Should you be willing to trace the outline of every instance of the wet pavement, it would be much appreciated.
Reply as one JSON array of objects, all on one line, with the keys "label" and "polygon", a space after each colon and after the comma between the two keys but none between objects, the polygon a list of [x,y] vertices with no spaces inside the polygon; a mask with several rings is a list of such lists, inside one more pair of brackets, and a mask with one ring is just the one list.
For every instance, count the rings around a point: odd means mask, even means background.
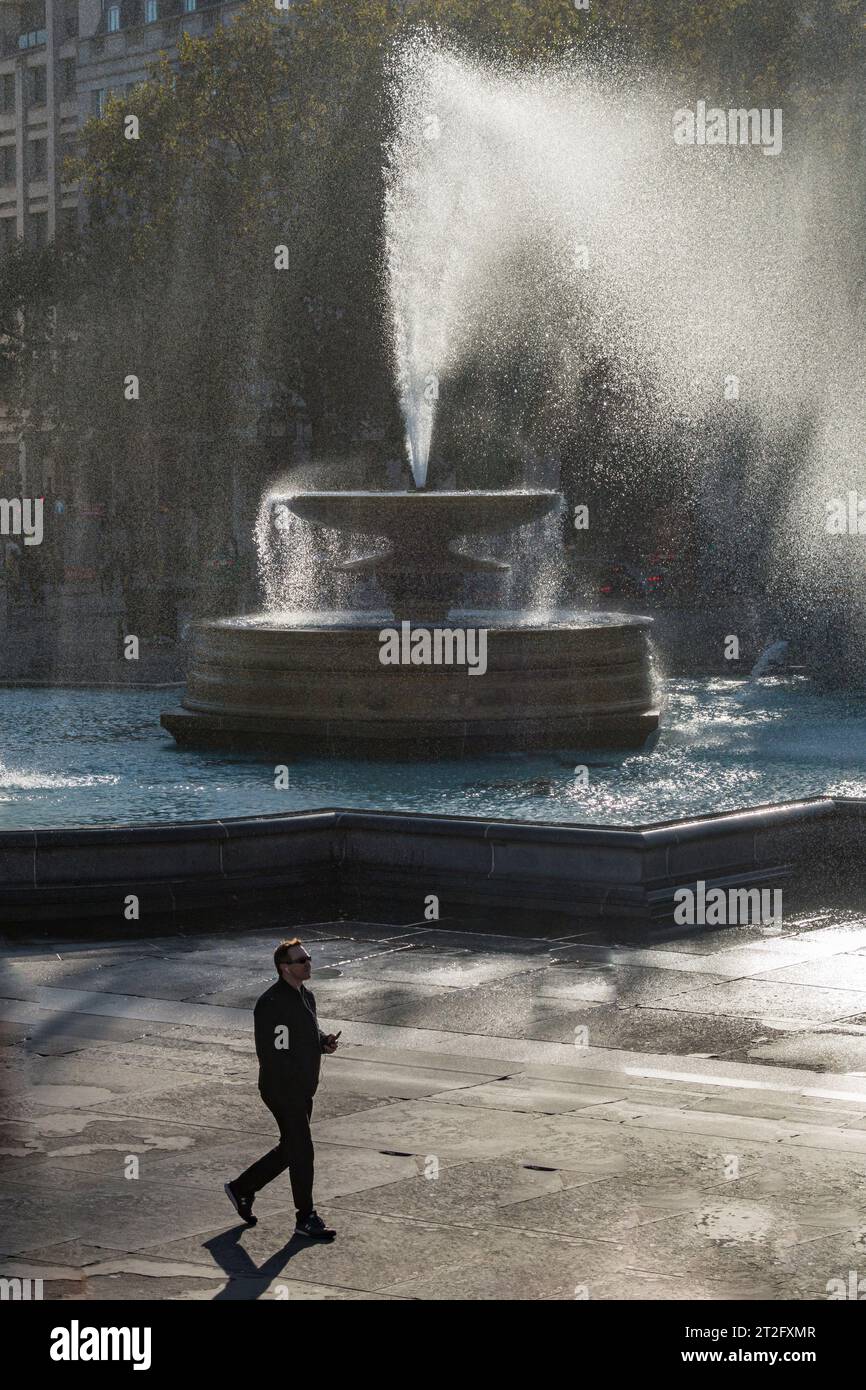
[{"label": "wet pavement", "polygon": [[256,1228],[240,1226],[221,1185],[274,1143],[274,1124],[258,1096],[250,1008],[274,977],[270,954],[284,931],[278,921],[121,942],[78,938],[6,943],[0,983],[1,1096],[0,1103],[0,1276],[42,1277],[46,1299],[721,1299],[824,1299],[832,1281],[866,1273],[866,912],[827,910],[765,926],[650,933],[597,927],[503,935],[451,925],[322,924],[299,930],[315,962],[312,984],[323,1028],[343,1031],[339,1053],[325,1060],[313,1115],[317,1208],[339,1232],[332,1247],[292,1239],[294,1216],[287,1174],[258,1195]]}]

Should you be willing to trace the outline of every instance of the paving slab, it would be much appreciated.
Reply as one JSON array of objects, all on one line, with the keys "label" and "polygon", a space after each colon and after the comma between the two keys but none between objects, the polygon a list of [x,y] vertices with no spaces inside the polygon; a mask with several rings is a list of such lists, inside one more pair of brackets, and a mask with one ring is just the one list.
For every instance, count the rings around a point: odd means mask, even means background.
[{"label": "paving slab", "polygon": [[495,933],[485,929],[463,929],[443,927],[418,928],[411,937],[413,946],[427,950],[435,949],[440,952],[451,952],[468,951],[481,954],[499,951],[511,956],[516,955],[526,957],[547,957],[551,948],[550,938],[538,932],[534,926],[522,935],[517,932]]},{"label": "paving slab", "polygon": [[[375,1021],[403,1008],[408,1009],[429,1002],[435,1005],[450,993],[446,987],[433,985],[404,983],[393,979],[371,980],[348,972],[341,978],[316,979],[314,990],[319,1015],[331,1014],[351,1020]],[[215,999],[214,1002],[228,1002]]]},{"label": "paving slab", "polygon": [[214,1081],[210,1082],[198,1078],[184,1085],[172,1085],[156,1094],[112,1098],[108,1101],[94,1102],[87,1107],[91,1113],[119,1117],[144,1118],[179,1121],[243,1133],[271,1133],[274,1123],[273,1118],[263,1105],[257,1087],[251,1083]]},{"label": "paving slab", "polygon": [[682,1001],[693,997],[688,994],[677,994],[668,1007],[624,1007],[618,1003],[596,1007],[591,1014],[579,1015],[586,1032],[589,1049],[612,1048],[622,1051],[673,1052],[709,1056],[743,1052],[758,1042],[776,1036],[777,1031],[758,1018],[725,1016],[722,1012],[687,1007]]},{"label": "paving slab", "polygon": [[[271,1134],[276,1133],[276,1121],[262,1101],[257,1085],[252,1083],[224,1082],[203,1083],[199,1080],[181,1087],[171,1083],[170,1087],[153,1094],[113,1098],[109,1101],[92,1102],[87,1106],[91,1113],[169,1120],[180,1119],[242,1133]],[[329,1092],[321,1088],[314,1101],[314,1123],[319,1116],[346,1115],[380,1104],[380,1098],[349,1093]]]},{"label": "paving slab", "polygon": [[501,1160],[457,1164],[442,1170],[434,1182],[420,1177],[358,1196],[337,1200],[331,1204],[334,1221],[338,1211],[362,1210],[405,1215],[428,1220],[454,1220],[502,1228],[609,1241],[623,1241],[624,1233],[644,1220],[658,1220],[694,1207],[698,1195],[677,1183],[669,1183],[665,1189],[631,1188],[624,1176],[589,1176],[565,1169],[548,1172]]},{"label": "paving slab", "polygon": [[361,1288],[377,1292],[396,1291],[387,1287],[399,1280],[410,1281],[437,1271],[442,1275],[466,1262],[484,1260],[485,1250],[482,1229],[354,1212],[341,1223],[339,1240],[327,1245],[317,1245],[292,1235],[294,1220],[287,1222],[268,1216],[253,1228],[237,1227],[228,1231],[215,1230],[202,1236],[186,1236],[148,1247],[149,1256],[188,1261],[219,1270],[234,1279],[298,1279],[334,1286]]},{"label": "paving slab", "polygon": [[798,984],[784,984],[770,980],[765,974],[759,979],[737,979],[678,995],[676,999],[676,1008],[681,1011],[762,1019],[782,1018],[792,1020],[802,1026],[809,1023],[843,1019],[866,1011],[866,994],[859,991]]},{"label": "paving slab", "polygon": [[476,1086],[486,1078],[485,1073],[417,1067],[394,1063],[387,1065],[375,1062],[356,1060],[348,1054],[329,1067],[327,1093],[336,1095],[346,1092],[370,1098],[408,1099],[416,1097],[439,1095],[448,1091],[456,1091]]},{"label": "paving slab", "polygon": [[860,956],[847,953],[839,953],[780,968],[764,974],[763,979],[810,986],[821,986],[842,990],[866,991],[866,955]]},{"label": "paving slab", "polygon": [[[270,1147],[266,1141],[258,1144],[236,1138],[231,1142],[200,1147],[193,1155],[152,1152],[141,1163],[142,1180],[171,1185],[176,1188],[195,1187],[212,1193],[222,1191],[223,1184],[234,1178]],[[413,1158],[368,1151],[348,1151],[340,1146],[318,1143],[316,1147],[316,1192],[318,1200],[325,1201],[339,1195],[358,1192],[393,1183],[419,1171],[419,1161]],[[256,1214],[277,1210],[294,1212],[288,1173],[278,1178],[256,1197]],[[228,1223],[235,1219],[227,1202],[224,1214]]]},{"label": "paving slab", "polygon": [[153,1066],[136,1065],[134,1060],[80,1049],[71,1055],[42,1057],[37,1054],[26,1058],[22,1065],[6,1069],[2,1081],[2,1089],[5,1095],[14,1095],[27,1090],[36,1100],[64,1088],[91,1087],[95,1084],[112,1095],[135,1095],[158,1091],[185,1081],[192,1083],[198,1079],[195,1074],[171,1069],[160,1069]]},{"label": "paving slab", "polygon": [[444,947],[420,942],[386,958],[376,957],[349,962],[344,969],[349,979],[362,978],[463,989],[473,988],[478,985],[525,975],[529,971],[534,973],[549,956],[549,951],[517,952],[513,951],[487,952],[467,945]]},{"label": "paving slab", "polygon": [[29,1164],[39,1162],[76,1167],[95,1174],[104,1171],[116,1173],[127,1154],[178,1154],[190,1161],[193,1154],[227,1140],[223,1130],[184,1123],[124,1117],[117,1118],[79,1110],[41,1114],[35,1121],[5,1122],[0,1131],[0,1170],[10,1177],[17,1171],[26,1172]]},{"label": "paving slab", "polygon": [[[484,1262],[473,1262],[449,1271],[447,1279],[437,1274],[409,1283],[403,1282],[390,1286],[390,1291],[417,1298],[454,1300],[459,1299],[520,1300],[530,1288],[534,1300],[580,1300],[597,1298],[602,1288],[631,1286],[646,1296],[645,1272],[631,1263],[630,1253],[624,1246],[505,1231],[490,1235],[490,1257]],[[769,1276],[760,1281],[736,1267],[729,1270],[719,1269],[716,1298],[736,1297],[737,1288],[749,1279],[763,1297],[771,1297],[780,1285]]]},{"label": "paving slab", "polygon": [[[676,996],[696,990],[695,981],[689,973],[670,969],[623,964],[613,965],[614,993],[617,1004],[620,1008],[661,1006],[676,1008]],[[718,983],[724,979],[722,975],[707,973],[702,976],[701,988]]]},{"label": "paving slab", "polygon": [[[215,1043],[197,1038],[165,1038],[152,1033],[131,1039],[122,1052],[127,1064],[148,1067],[160,1077],[170,1077],[175,1085],[185,1081],[192,1081],[201,1075],[239,1080],[255,1080],[258,1067],[252,1038],[242,1039],[236,1035]],[[114,1045],[100,1042],[84,1042],[76,1051],[77,1061],[99,1070],[116,1056]]]},{"label": "paving slab", "polygon": [[854,1296],[860,1302],[866,1289],[863,1278],[866,1267],[866,1230],[860,1225],[813,1240],[800,1243],[787,1252],[784,1264],[789,1286],[789,1297],[801,1299],[835,1299],[848,1301]]},{"label": "paving slab", "polygon": [[240,1030],[249,1030],[249,1008],[223,1008],[217,1016],[204,1005],[93,990],[88,991],[50,986],[34,988],[25,1000],[5,999],[2,1016],[12,1020],[43,1021],[51,1015],[55,1016],[59,1028],[67,1015],[88,1014],[158,1023],[172,1023],[207,1026],[233,1026]]},{"label": "paving slab", "polygon": [[102,1247],[124,1250],[141,1249],[186,1230],[191,1232],[211,1227],[223,1217],[225,1196],[189,1188],[173,1196],[152,1185],[102,1177],[96,1183],[90,1175],[65,1172],[59,1184],[56,1175],[34,1173],[27,1182],[12,1183],[0,1196],[0,1254],[20,1254],[59,1238],[85,1238],[97,1229]]},{"label": "paving slab", "polygon": [[576,1003],[586,1002],[610,1003],[615,1001],[617,996],[617,984],[615,972],[610,965],[597,965],[580,962],[563,961],[554,963],[551,967],[541,970],[534,974],[532,983],[535,991],[544,998],[565,1000]]},{"label": "paving slab", "polygon": [[487,1107],[514,1112],[540,1112],[550,1114],[570,1112],[622,1099],[629,1094],[628,1088],[615,1089],[598,1086],[551,1082],[530,1078],[517,1078],[466,1087],[436,1096],[436,1101],[468,1107]]},{"label": "paving slab", "polygon": [[722,1135],[732,1139],[754,1139],[776,1144],[792,1138],[799,1132],[794,1122],[786,1123],[761,1117],[756,1118],[735,1114],[710,1112],[655,1104],[637,1103],[628,1098],[609,1102],[596,1107],[588,1107],[580,1112],[580,1118],[614,1124],[626,1124],[635,1129],[650,1128],[685,1134]]},{"label": "paving slab", "polygon": [[387,1047],[352,1043],[350,1054],[346,1052],[341,1061],[350,1056],[352,1062],[372,1062],[380,1065],[385,1069],[396,1067],[414,1070],[429,1070],[437,1073],[450,1072],[478,1075],[499,1076],[505,1071],[520,1070],[522,1063],[505,1061],[502,1057],[496,1058],[464,1053],[461,1041],[452,1038],[448,1041],[458,1043],[452,1052],[436,1051],[426,1051],[422,1048]]},{"label": "paving slab", "polygon": [[455,1220],[463,1224],[498,1224],[500,1208],[549,1193],[557,1193],[601,1180],[582,1173],[533,1167],[508,1159],[458,1161],[447,1164],[421,1164],[407,1178],[330,1201],[332,1218],[337,1222],[339,1210],[360,1211],[447,1223]]},{"label": "paving slab", "polygon": [[82,1013],[68,1012],[63,1014],[34,1011],[34,1018],[16,1025],[8,1024],[2,1026],[13,1028],[28,1053],[51,1055],[58,1047],[62,1051],[85,1044],[89,1041],[104,1041],[112,1044],[121,1043],[146,1036],[148,1029],[146,1024],[133,1020]]},{"label": "paving slab", "polygon": [[795,1123],[799,1122],[839,1127],[844,1127],[866,1116],[862,1111],[834,1107],[831,1103],[798,1101],[781,1097],[775,1103],[770,1093],[763,1092],[756,1095],[754,1092],[742,1097],[712,1096],[686,1102],[684,1107],[693,1112],[715,1112],[720,1114],[747,1116]]},{"label": "paving slab", "polygon": [[448,991],[435,1000],[409,1001],[378,1011],[376,1021],[383,1024],[423,1029],[429,1027],[461,1034],[489,1035],[565,1042],[574,1039],[575,1029],[584,1025],[586,1015],[596,1006],[584,1001],[577,1012],[564,1001],[546,998],[533,994],[528,987],[508,984],[481,986],[471,991]]},{"label": "paving slab", "polygon": [[862,915],[846,922],[830,923],[816,927],[798,936],[798,942],[814,942],[824,951],[831,951],[837,948],[846,952],[866,948],[866,919]]},{"label": "paving slab", "polygon": [[[198,965],[191,956],[184,954],[169,958],[143,959],[130,964],[107,965],[96,972],[82,972],[71,977],[64,987],[144,999],[185,1000],[208,995],[226,987],[226,968],[217,964]],[[244,997],[254,1002],[273,982],[273,971],[260,966],[246,969],[235,967],[232,971],[232,986],[243,993]],[[38,992],[20,997],[38,998]]]},{"label": "paving slab", "polygon": [[489,1157],[512,1151],[523,1141],[532,1146],[542,1132],[545,1117],[524,1113],[517,1114],[486,1108],[464,1109],[443,1102],[413,1101],[373,1107],[357,1115],[324,1121],[319,1127],[319,1137],[330,1142],[380,1149],[396,1149],[411,1153],[437,1155],[446,1158]]}]

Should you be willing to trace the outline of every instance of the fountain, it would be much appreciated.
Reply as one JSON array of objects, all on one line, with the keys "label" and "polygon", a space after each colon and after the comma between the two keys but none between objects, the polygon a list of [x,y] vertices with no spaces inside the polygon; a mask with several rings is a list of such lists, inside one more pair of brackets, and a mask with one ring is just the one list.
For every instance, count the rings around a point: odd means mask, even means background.
[{"label": "fountain", "polygon": [[[180,743],[263,749],[298,753],[377,754],[387,757],[458,756],[525,748],[641,745],[658,725],[647,644],[650,619],[616,614],[558,612],[550,618],[505,610],[475,611],[451,607],[465,577],[478,572],[506,576],[508,563],[456,549],[462,536],[509,533],[554,511],[561,503],[556,491],[418,492],[308,492],[271,499],[275,515],[284,507],[305,521],[356,535],[385,537],[385,548],[338,565],[345,572],[374,576],[390,605],[387,611],[305,615],[304,622],[280,621],[277,615],[209,621],[196,625],[186,691],[181,708],[162,714],[162,724]],[[382,636],[395,621],[434,633],[484,632],[487,665],[480,680],[464,662],[382,664]]]},{"label": "fountain", "polygon": [[[466,537],[508,536],[562,508],[559,492],[541,489],[443,491],[426,485],[439,398],[452,373],[481,343],[486,354],[495,338],[491,305],[509,310],[510,285],[496,279],[497,252],[518,236],[536,240],[548,221],[521,145],[537,124],[537,110],[523,109],[521,93],[502,101],[495,83],[422,39],[408,44],[395,67],[394,131],[386,162],[384,269],[391,312],[393,361],[415,491],[296,491],[270,494],[266,521],[277,533],[286,515],[348,537],[382,538],[385,545],[335,565],[338,570],[376,584],[385,610],[311,614],[271,611],[255,618],[212,621],[197,625],[182,708],[162,715],[162,723],[180,743],[262,747],[292,752],[373,753],[388,757],[469,755],[522,749],[641,745],[659,724],[649,662],[649,618],[550,608],[545,613],[460,607],[461,592],[472,576],[505,577],[509,563],[462,549]],[[427,661],[419,643],[393,664],[384,664],[383,642],[393,623],[453,635],[444,660]],[[484,671],[454,657],[471,633],[484,643]],[[470,104],[477,91],[492,92],[477,109]]]}]

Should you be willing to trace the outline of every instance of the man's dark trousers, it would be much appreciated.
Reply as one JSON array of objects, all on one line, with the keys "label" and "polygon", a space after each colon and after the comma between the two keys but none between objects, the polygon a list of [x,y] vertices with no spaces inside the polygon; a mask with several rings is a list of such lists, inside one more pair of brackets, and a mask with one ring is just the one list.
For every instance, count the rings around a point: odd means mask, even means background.
[{"label": "man's dark trousers", "polygon": [[244,1172],[235,1182],[237,1192],[248,1198],[279,1174],[289,1169],[293,1194],[299,1218],[304,1219],[314,1211],[312,1194],[314,1161],[310,1123],[313,1101],[319,1082],[322,1051],[328,1040],[318,1027],[314,995],[302,985],[296,989],[280,977],[257,1001],[254,1011],[255,1046],[259,1064],[258,1089],[263,1101],[276,1118],[280,1134],[279,1144]]},{"label": "man's dark trousers", "polygon": [[303,1219],[313,1211],[314,1151],[310,1129],[313,1101],[312,1097],[291,1093],[278,1098],[262,1094],[262,1098],[277,1120],[280,1136],[279,1144],[250,1166],[236,1181],[236,1189],[245,1196],[251,1196],[288,1168],[295,1207],[299,1218]]}]

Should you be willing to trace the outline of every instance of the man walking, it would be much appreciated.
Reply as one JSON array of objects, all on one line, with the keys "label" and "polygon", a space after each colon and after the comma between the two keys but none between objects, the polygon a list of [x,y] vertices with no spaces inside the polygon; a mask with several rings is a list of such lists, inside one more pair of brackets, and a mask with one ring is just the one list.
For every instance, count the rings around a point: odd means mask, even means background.
[{"label": "man walking", "polygon": [[319,1240],[333,1240],[335,1231],[326,1227],[313,1206],[314,1150],[310,1131],[313,1097],[318,1085],[322,1052],[331,1054],[337,1050],[339,1034],[324,1035],[318,1027],[314,995],[303,985],[311,976],[311,958],[297,937],[280,943],[273,956],[279,979],[257,1001],[254,1012],[255,1042],[259,1065],[259,1088],[263,1101],[273,1113],[279,1127],[280,1143],[232,1182],[225,1183],[226,1193],[247,1226],[258,1224],[252,1210],[255,1193],[288,1167],[297,1216],[296,1234]]}]

